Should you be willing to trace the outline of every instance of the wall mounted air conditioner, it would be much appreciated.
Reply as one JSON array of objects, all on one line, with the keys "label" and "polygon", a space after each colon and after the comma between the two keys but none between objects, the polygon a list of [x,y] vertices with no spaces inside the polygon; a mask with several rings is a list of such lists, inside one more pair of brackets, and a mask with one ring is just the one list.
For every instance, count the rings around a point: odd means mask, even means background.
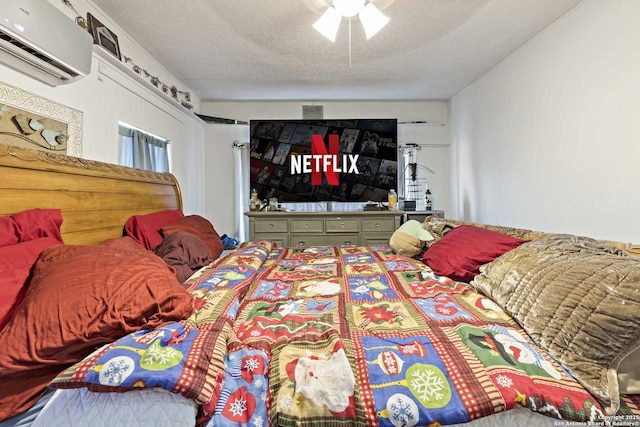
[{"label": "wall mounted air conditioner", "polygon": [[46,0],[1,0],[0,9],[0,62],[53,86],[69,83],[89,74],[91,70],[92,48],[93,41],[91,35],[80,27],[75,22]]}]

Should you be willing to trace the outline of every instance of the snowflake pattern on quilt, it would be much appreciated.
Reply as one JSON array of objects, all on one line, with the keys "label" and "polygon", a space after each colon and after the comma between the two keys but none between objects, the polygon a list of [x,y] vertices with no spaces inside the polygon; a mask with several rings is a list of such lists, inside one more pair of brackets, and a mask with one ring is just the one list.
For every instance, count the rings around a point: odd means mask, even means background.
[{"label": "snowflake pattern on quilt", "polygon": [[[445,419],[452,410],[459,413],[465,408],[446,374],[446,369],[436,350],[428,339],[393,338],[383,339],[371,336],[362,336],[361,343],[367,365],[368,376],[381,426],[395,426],[405,421],[409,425],[425,425]],[[462,418],[459,422],[465,422]]]},{"label": "snowflake pattern on quilt", "polygon": [[230,352],[225,359],[226,373],[221,393],[213,416],[207,424],[207,427],[222,425],[243,425],[260,427],[268,425],[267,419],[266,402],[268,398],[268,366],[267,357],[262,351],[243,349]]}]

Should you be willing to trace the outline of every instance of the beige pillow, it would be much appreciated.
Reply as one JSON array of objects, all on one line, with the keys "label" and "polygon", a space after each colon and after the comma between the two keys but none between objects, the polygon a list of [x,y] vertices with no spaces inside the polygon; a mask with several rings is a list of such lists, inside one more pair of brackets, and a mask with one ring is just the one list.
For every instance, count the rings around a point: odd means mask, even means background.
[{"label": "beige pillow", "polygon": [[395,253],[404,256],[412,257],[419,255],[425,245],[425,241],[430,241],[434,239],[432,235],[425,229],[421,223],[415,220],[408,220],[397,229],[391,237],[389,243],[390,246]]},{"label": "beige pillow", "polygon": [[424,246],[425,242],[416,237],[397,229],[390,238],[389,245],[396,254],[409,257],[413,257],[419,254]]}]

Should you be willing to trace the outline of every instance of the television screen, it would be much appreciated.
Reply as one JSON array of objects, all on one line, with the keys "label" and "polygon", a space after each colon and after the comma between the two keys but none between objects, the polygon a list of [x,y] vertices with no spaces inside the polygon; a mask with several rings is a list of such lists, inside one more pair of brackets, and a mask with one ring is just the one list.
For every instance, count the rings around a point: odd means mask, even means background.
[{"label": "television screen", "polygon": [[281,202],[297,202],[339,201],[349,202],[386,201],[390,189],[397,189],[397,164],[398,160],[397,119],[354,119],[350,120],[250,120],[250,187],[257,190],[260,200],[275,197]]}]

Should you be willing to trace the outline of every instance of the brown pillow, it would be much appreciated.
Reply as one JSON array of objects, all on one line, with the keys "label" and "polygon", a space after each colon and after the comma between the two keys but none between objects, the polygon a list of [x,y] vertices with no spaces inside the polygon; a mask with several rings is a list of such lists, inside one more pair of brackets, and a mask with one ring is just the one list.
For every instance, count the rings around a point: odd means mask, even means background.
[{"label": "brown pillow", "polygon": [[211,223],[206,219],[198,215],[189,215],[161,228],[161,232],[165,237],[179,231],[185,231],[193,234],[202,240],[206,244],[209,249],[209,254],[213,259],[217,259],[223,251],[223,245],[220,237]]},{"label": "brown pillow", "polygon": [[182,288],[171,270],[161,259],[128,237],[107,240],[99,245],[77,246],[57,245],[44,250],[34,267],[33,277],[24,300],[16,309],[10,321],[0,333],[2,348],[0,354],[0,421],[22,413],[41,396],[49,382],[60,372],[101,346],[142,328],[153,328],[168,322],[184,319],[192,313],[191,296]]},{"label": "brown pillow", "polygon": [[213,259],[209,254],[209,249],[203,241],[193,234],[186,232],[180,231],[166,236],[161,244],[153,248],[153,252],[160,257],[170,266],[176,270],[176,277],[181,284],[188,279],[195,271],[213,261]]}]

